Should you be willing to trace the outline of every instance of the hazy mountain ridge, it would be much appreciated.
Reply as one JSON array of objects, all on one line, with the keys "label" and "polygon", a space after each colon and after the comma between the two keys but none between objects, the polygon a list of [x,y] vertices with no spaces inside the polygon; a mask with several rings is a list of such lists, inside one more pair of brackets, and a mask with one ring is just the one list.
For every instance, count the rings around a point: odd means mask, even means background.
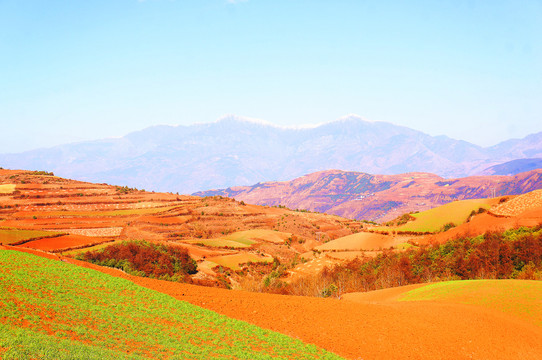
[{"label": "hazy mountain ridge", "polygon": [[456,177],[475,174],[493,165],[512,160],[527,154],[531,157],[542,156],[542,133],[531,135],[521,140],[509,140],[489,149],[443,136],[434,137],[418,131],[384,122],[371,122],[352,115],[332,122],[313,127],[299,128],[280,127],[232,116],[210,123],[187,126],[155,126],[117,138],[71,144],[21,153],[0,155],[0,166],[7,168],[45,169],[61,176],[88,181],[112,183],[153,190],[189,193],[200,190],[252,184],[263,181],[291,179],[305,174],[328,169],[339,169],[380,174],[394,174],[418,171],[435,173],[445,177]]},{"label": "hazy mountain ridge", "polygon": [[350,218],[384,221],[390,220],[402,214],[413,211],[421,211],[456,200],[484,198],[496,196],[521,194],[542,188],[542,168],[512,176],[476,176],[453,179],[445,179],[437,175],[426,173],[410,173],[395,175],[374,175],[363,173],[332,170],[314,173],[287,182],[269,182],[248,186],[200,192],[193,194],[199,196],[211,196],[218,195],[231,197],[251,204],[276,206],[281,205],[294,209],[303,209],[333,214]]}]

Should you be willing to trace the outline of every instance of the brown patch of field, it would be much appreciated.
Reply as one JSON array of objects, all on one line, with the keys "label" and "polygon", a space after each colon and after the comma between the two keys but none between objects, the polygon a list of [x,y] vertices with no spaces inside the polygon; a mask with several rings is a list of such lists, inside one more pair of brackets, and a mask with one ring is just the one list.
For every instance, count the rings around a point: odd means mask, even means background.
[{"label": "brown patch of field", "polygon": [[388,248],[396,245],[397,239],[391,236],[375,233],[362,232],[350,235],[334,240],[328,242],[322,245],[315,247],[316,250],[323,251],[345,251],[350,250],[354,251],[369,250],[375,250]]},{"label": "brown patch of field", "polygon": [[521,195],[517,196],[510,200],[503,203],[497,205],[490,210],[491,213],[500,216],[518,216],[526,211],[531,210],[538,208],[542,208],[542,190],[537,190]]}]

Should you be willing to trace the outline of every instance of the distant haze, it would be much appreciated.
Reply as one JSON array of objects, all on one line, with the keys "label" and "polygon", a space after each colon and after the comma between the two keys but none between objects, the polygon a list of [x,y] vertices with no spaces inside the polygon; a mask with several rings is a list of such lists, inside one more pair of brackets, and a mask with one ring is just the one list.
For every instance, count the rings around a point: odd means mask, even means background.
[{"label": "distant haze", "polygon": [[279,127],[234,116],[227,117],[216,122],[185,126],[156,126],[118,138],[70,144],[16,154],[0,155],[0,167],[52,171],[59,176],[101,183],[101,182],[153,190],[185,193],[243,185],[250,185],[265,181],[288,180],[317,171],[333,169],[379,174],[397,174],[409,172],[428,172],[447,177],[456,177],[477,174],[494,165],[517,159],[542,157],[542,132],[517,140],[509,140],[492,147],[485,148],[463,141],[456,140],[443,136],[434,137],[419,131],[385,122],[370,122],[354,114],[316,127],[304,128]]}]

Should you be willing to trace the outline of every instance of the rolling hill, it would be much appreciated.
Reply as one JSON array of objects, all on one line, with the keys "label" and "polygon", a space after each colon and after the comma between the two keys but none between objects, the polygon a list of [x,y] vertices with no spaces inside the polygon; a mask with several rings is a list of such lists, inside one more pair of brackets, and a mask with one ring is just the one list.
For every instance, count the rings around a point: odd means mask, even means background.
[{"label": "rolling hill", "polygon": [[[481,359],[540,358],[541,316],[537,302],[541,291],[538,281],[519,280],[450,281],[433,284],[414,284],[423,281],[504,276],[520,279],[540,278],[541,238],[542,190],[492,199],[458,201],[418,215],[423,227],[447,215],[461,217],[470,210],[488,206],[488,211],[476,214],[454,229],[425,236],[393,233],[401,228],[383,228],[331,215],[248,204],[219,196],[201,197],[142,191],[122,186],[89,183],[65,179],[41,171],[0,170],[0,264],[3,271],[0,280],[0,301],[5,305],[0,311],[0,357],[5,358],[272,358],[336,358],[318,347],[350,359],[465,358],[472,356]],[[126,263],[118,269],[96,265],[73,257],[91,250],[99,252],[113,244],[133,244],[130,239],[144,239],[148,244],[186,250],[197,263],[197,273],[189,272],[191,279],[170,278],[170,282],[147,276],[134,276]],[[516,230],[453,240],[467,230],[474,236],[495,230],[491,226]],[[344,293],[406,284],[414,285],[359,294]],[[522,190],[532,185],[533,174],[523,177]],[[152,265],[164,270],[167,258],[162,257]],[[220,289],[227,286],[248,291]],[[446,190],[454,184],[440,183]],[[278,292],[289,296],[257,292]]]},{"label": "rolling hill", "polygon": [[208,196],[215,195],[226,196],[250,203],[264,205],[281,205],[294,209],[303,209],[333,214],[349,218],[362,219],[385,222],[405,213],[425,210],[457,200],[486,198],[507,195],[517,195],[542,188],[542,168],[512,176],[476,176],[452,179],[445,179],[437,175],[425,173],[409,173],[397,175],[374,175],[362,173],[333,170],[314,173],[289,181],[260,183],[250,186],[236,187],[220,190],[213,190],[195,193],[200,196]]},{"label": "rolling hill", "polygon": [[3,305],[0,311],[0,357],[7,359],[157,359],[171,358],[210,359],[260,359],[264,358],[287,359],[297,358],[310,359],[341,359],[340,357],[283,335],[209,311],[161,293],[95,270],[12,250],[3,250],[0,246],[0,266],[5,276],[0,277],[0,300]]},{"label": "rolling hill", "polygon": [[76,181],[57,177],[50,173],[16,170],[0,170],[0,185],[4,189],[0,196],[0,244],[74,256],[132,240],[144,240],[153,244],[163,244],[186,249],[198,265],[198,272],[189,280],[197,284],[229,286],[235,284],[236,272],[223,273],[220,269],[225,266],[233,270],[239,270],[248,263],[265,266],[274,261],[285,263],[299,261],[299,255],[308,252],[323,241],[351,234],[363,228],[361,223],[336,216],[245,204],[227,198],[184,196],[168,193],[147,192],[125,187]]},{"label": "rolling hill", "polygon": [[[334,359],[338,356],[319,350],[315,345],[349,359],[432,359],[439,358],[462,359],[538,359],[542,354],[539,298],[541,293],[540,282],[510,280],[455,281],[432,284],[423,284],[345,295],[342,300],[254,293],[202,287],[131,276],[122,272],[66,259],[66,263],[0,250],[0,263],[15,275],[0,279],[0,287],[18,289],[0,293],[11,307],[2,309],[7,313],[6,323],[0,326],[5,337],[0,337],[0,352],[6,358],[110,358],[174,358],[175,354],[191,358],[219,357],[224,358],[302,358]],[[86,298],[101,299],[89,309]],[[76,311],[78,323],[70,322],[70,314]],[[12,309],[12,303],[28,305]]]}]

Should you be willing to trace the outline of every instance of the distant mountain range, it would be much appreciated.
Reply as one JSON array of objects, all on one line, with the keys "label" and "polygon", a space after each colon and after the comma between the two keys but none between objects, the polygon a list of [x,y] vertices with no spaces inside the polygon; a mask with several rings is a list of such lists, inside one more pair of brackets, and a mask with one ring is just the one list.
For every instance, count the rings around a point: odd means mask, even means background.
[{"label": "distant mountain range", "polygon": [[530,158],[526,159],[520,159],[514,160],[493,166],[486,169],[480,174],[484,175],[514,175],[519,173],[541,168],[542,168],[542,158]]},{"label": "distant mountain range", "polygon": [[364,173],[333,170],[318,172],[285,182],[266,182],[250,186],[234,187],[222,190],[215,190],[196,193],[193,195],[204,196],[213,196],[217,195],[231,197],[251,204],[277,206],[282,205],[292,209],[302,209],[328,213],[361,220],[386,221],[391,220],[402,214],[413,211],[423,211],[456,200],[474,199],[521,194],[542,188],[542,168],[512,176],[476,176],[453,179],[445,179],[436,175],[427,173],[410,173],[395,175],[372,175]]},{"label": "distant mountain range", "polygon": [[248,185],[263,181],[286,180],[322,170],[339,169],[377,174],[398,174],[416,171],[434,173],[444,177],[458,177],[476,174],[494,165],[517,159],[542,157],[542,132],[517,140],[509,140],[488,148],[442,136],[431,136],[418,131],[384,122],[373,122],[351,115],[323,125],[305,128],[286,128],[252,121],[236,116],[225,117],[217,122],[187,126],[157,126],[116,138],[70,144],[20,153],[0,155],[0,166],[6,168],[31,169],[52,171],[59,176],[88,181],[124,185],[150,190],[186,193],[209,189],[224,188],[237,185]]}]

